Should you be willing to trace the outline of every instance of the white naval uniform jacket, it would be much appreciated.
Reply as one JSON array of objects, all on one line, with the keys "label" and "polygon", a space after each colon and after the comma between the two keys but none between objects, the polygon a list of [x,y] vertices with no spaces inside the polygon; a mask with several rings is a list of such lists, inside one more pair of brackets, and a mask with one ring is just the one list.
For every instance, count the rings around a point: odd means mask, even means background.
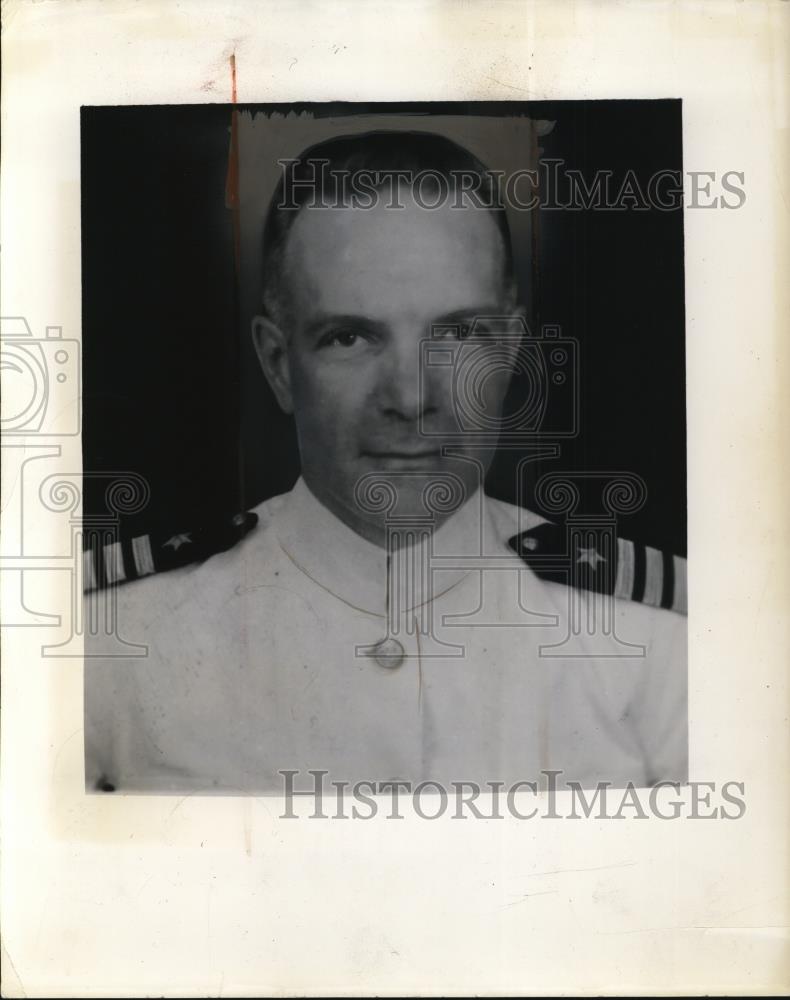
[{"label": "white naval uniform jacket", "polygon": [[[429,538],[405,550],[396,570],[384,549],[365,541],[321,505],[301,479],[291,492],[260,504],[258,527],[237,546],[204,562],[124,585],[118,589],[118,632],[124,640],[148,646],[146,658],[86,659],[86,782],[89,789],[109,785],[119,791],[282,792],[281,770],[300,770],[297,786],[310,785],[307,769],[327,770],[329,780],[496,781],[538,780],[541,770],[562,770],[560,781],[648,785],[660,780],[687,780],[686,618],[671,611],[598,595],[539,578],[507,544],[514,535],[541,522],[537,515],[477,493]],[[602,600],[609,600],[613,628],[589,627]],[[403,657],[376,658],[374,646],[390,633],[385,651],[403,649]]]}]

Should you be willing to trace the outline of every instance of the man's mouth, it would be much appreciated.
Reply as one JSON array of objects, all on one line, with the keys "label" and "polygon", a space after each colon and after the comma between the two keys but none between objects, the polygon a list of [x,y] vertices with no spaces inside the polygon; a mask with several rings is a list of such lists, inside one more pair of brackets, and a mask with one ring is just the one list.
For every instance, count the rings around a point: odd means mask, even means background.
[{"label": "man's mouth", "polygon": [[413,458],[437,456],[440,452],[434,448],[429,449],[423,448],[418,449],[402,448],[379,450],[368,449],[362,452],[369,457],[378,458]]},{"label": "man's mouth", "polygon": [[430,449],[423,448],[418,449],[406,448],[392,448],[384,450],[367,449],[362,452],[363,456],[383,465],[409,464],[422,465],[436,463],[440,458],[440,451],[434,448]]}]

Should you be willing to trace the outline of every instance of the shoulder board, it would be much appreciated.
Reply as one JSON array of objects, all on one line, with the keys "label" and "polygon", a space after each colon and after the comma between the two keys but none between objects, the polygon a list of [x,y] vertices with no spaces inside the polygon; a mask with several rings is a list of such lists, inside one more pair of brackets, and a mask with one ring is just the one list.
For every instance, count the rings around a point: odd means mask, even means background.
[{"label": "shoulder board", "polygon": [[259,518],[254,512],[237,514],[232,518],[195,529],[175,532],[165,531],[153,532],[130,537],[118,537],[106,542],[107,532],[102,532],[101,541],[94,541],[86,534],[83,552],[83,588],[86,592],[136,579],[201,561],[233,547],[256,526]]},{"label": "shoulder board", "polygon": [[618,537],[604,529],[588,525],[582,528],[550,523],[543,523],[510,538],[508,544],[540,578],[673,611],[687,615],[687,559],[652,547]]}]

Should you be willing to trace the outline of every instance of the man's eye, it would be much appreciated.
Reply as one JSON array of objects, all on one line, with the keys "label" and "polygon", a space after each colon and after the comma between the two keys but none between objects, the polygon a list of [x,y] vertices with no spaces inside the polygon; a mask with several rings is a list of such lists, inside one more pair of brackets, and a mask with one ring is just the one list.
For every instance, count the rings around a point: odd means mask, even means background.
[{"label": "man's eye", "polygon": [[434,327],[433,338],[443,340],[463,340],[469,337],[471,333],[471,325],[467,323],[453,323],[451,324],[441,325]]},{"label": "man's eye", "polygon": [[361,340],[360,335],[356,331],[342,329],[344,330],[335,330],[328,333],[321,339],[320,346],[325,347],[334,347],[349,348],[354,346]]}]

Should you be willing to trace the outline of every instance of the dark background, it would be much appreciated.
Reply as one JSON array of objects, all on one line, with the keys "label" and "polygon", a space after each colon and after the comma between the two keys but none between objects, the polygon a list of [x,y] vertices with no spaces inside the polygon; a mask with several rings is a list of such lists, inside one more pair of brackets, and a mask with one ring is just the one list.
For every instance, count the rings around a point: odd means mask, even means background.
[{"label": "dark background", "polygon": [[[255,363],[234,257],[233,216],[226,193],[232,106],[82,108],[83,447],[85,472],[138,472],[151,483],[151,503],[121,525],[123,533],[186,531],[253,507],[264,498],[289,489],[299,471],[292,422],[280,414]],[[532,310],[536,324],[556,324],[580,343],[581,378],[580,434],[562,445],[561,457],[535,465],[535,475],[550,471],[627,471],[641,475],[649,488],[645,507],[621,521],[622,534],[684,555],[686,549],[685,357],[682,211],[541,211],[536,215],[538,280]],[[682,170],[681,102],[631,101],[262,106],[265,112],[310,111],[317,119],[363,113],[388,115],[420,114],[419,128],[430,130],[428,115],[523,116],[554,121],[554,129],[540,140],[544,157],[564,159],[564,169],[580,169],[589,183],[595,170],[612,170],[616,179],[632,169],[643,186],[657,170]],[[487,490],[505,499],[515,499],[515,453],[503,452],[492,466]],[[101,513],[105,498],[99,480],[86,480],[86,513]]]}]

